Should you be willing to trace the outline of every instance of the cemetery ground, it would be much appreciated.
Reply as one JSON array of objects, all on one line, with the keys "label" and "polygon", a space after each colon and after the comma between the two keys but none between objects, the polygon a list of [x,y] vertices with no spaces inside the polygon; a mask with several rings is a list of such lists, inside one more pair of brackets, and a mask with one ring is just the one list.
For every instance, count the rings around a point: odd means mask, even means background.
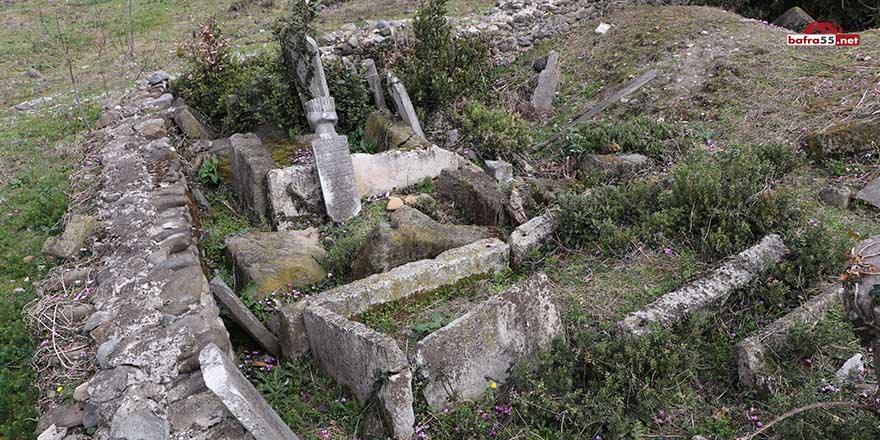
[{"label": "cemetery ground", "polygon": [[[611,432],[624,438],[734,438],[752,432],[786,411],[819,401],[857,400],[864,391],[829,384],[842,363],[861,349],[839,305],[816,327],[797,329],[785,349],[768,356],[768,370],[779,382],[766,399],[739,388],[733,346],[831,285],[843,268],[844,254],[855,242],[880,233],[876,209],[860,202],[846,209],[822,203],[817,195],[831,183],[859,188],[878,175],[877,154],[815,161],[806,153],[794,154],[806,134],[846,121],[877,96],[880,32],[865,30],[861,48],[829,51],[822,48],[794,51],[770,42],[783,37],[777,29],[711,7],[630,7],[538,44],[495,72],[498,80],[487,101],[492,106],[522,110],[536,146],[513,152],[506,159],[529,163],[538,175],[574,177],[578,154],[641,152],[655,164],[629,177],[582,176],[563,199],[563,227],[551,245],[531,255],[522,266],[369,311],[356,319],[404,344],[417,341],[478,303],[539,271],[549,274],[561,304],[567,340],[542,357],[538,371],[518,370],[506,386],[486,389],[486,398],[441,412],[416,402],[417,429],[431,438],[597,438]],[[0,432],[10,438],[28,438],[36,425],[36,405],[68,397],[77,383],[39,383],[39,392],[31,387],[30,357],[35,346],[20,319],[22,307],[36,296],[32,282],[41,279],[55,263],[39,255],[44,239],[60,232],[62,216],[80,197],[70,191],[67,176],[80,167],[94,167],[93,145],[82,146],[82,132],[97,123],[103,97],[154,70],[183,71],[174,46],[208,16],[216,14],[237,53],[276,49],[271,24],[286,11],[283,4],[178,3],[165,1],[135,6],[127,23],[110,17],[128,16],[124,2],[65,4],[66,11],[93,19],[55,21],[55,6],[16,2],[3,8],[2,42],[4,85],[0,153],[0,204],[4,209],[0,276],[2,339],[0,382]],[[239,361],[257,388],[295,432],[305,438],[352,438],[363,422],[366,409],[308,359],[280,364],[253,352],[255,344],[233,330]],[[709,313],[636,341],[611,337],[616,321],[709,272],[724,258],[753,245],[769,232],[782,232],[793,254]],[[247,218],[225,180],[218,185],[201,182],[211,208],[201,213],[202,244],[208,265],[232,283],[223,240],[236,233],[270,229]],[[295,291],[309,296],[349,281],[351,261],[374,226],[388,219],[387,199],[367,201],[360,215],[344,226],[321,226],[322,241],[328,251],[327,280]],[[874,438],[879,430],[875,418],[857,410],[820,410],[779,424],[774,438]],[[719,223],[681,225],[680,205],[649,200],[656,183],[673,181],[681,191],[694,191],[693,206],[722,223],[740,215],[756,217],[755,228],[735,237],[716,236]],[[560,53],[559,89],[549,118],[525,109],[535,81],[532,61],[552,50]],[[370,2],[352,1],[332,6],[316,25],[325,30],[369,18],[397,18],[413,14],[413,2],[393,2],[393,9],[371,8]],[[580,127],[564,132],[562,127],[648,67],[659,69],[658,78]],[[763,202],[734,196],[715,211],[702,204],[728,199],[727,191],[754,189]],[[446,223],[465,223],[461,213],[441,202],[434,214]],[[492,2],[455,2],[449,10],[463,14],[490,7]],[[244,293],[244,300],[259,317],[271,316],[271,308]],[[739,149],[754,169],[730,159],[711,159]],[[743,167],[743,178],[761,178],[744,186],[725,177]],[[13,106],[44,96],[54,98],[21,112]],[[443,125],[425,129],[432,141],[446,138]],[[430,180],[407,192],[436,194]],[[593,33],[599,21],[615,24],[606,36]],[[612,187],[591,199],[589,187]],[[579,219],[578,209],[602,213]],[[749,147],[778,142],[784,149]],[[773,221],[789,214],[796,222]],[[42,78],[27,76],[33,66]],[[70,82],[68,61],[77,81]]]}]

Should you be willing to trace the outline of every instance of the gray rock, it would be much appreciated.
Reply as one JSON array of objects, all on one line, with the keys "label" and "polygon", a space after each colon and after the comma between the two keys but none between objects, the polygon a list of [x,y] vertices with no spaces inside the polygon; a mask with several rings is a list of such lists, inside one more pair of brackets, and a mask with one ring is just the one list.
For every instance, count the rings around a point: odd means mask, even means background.
[{"label": "gray rock", "polygon": [[856,198],[880,209],[880,176],[870,182],[861,190],[856,194]]},{"label": "gray rock", "polygon": [[598,155],[590,154],[583,157],[580,162],[581,169],[587,173],[592,173],[597,172],[610,177],[623,177],[639,171],[650,165],[650,160],[645,156],[639,154],[607,155]]},{"label": "gray rock", "polygon": [[348,319],[318,306],[306,308],[303,318],[311,352],[321,369],[339,383],[347,386],[360,401],[368,401],[380,387],[384,378],[402,371],[408,366],[406,358],[392,338],[377,332],[362,324]]},{"label": "gray rock", "polygon": [[168,80],[170,76],[167,72],[161,71],[157,71],[149,74],[146,78],[150,85],[156,85]]},{"label": "gray rock", "polygon": [[55,425],[51,425],[43,431],[37,438],[37,440],[63,440],[67,433],[67,427],[58,427]]},{"label": "gray rock", "polygon": [[255,215],[257,221],[263,222],[267,219],[268,211],[268,206],[266,194],[266,177],[268,172],[278,167],[269,152],[265,149],[257,136],[253,134],[234,134],[230,139],[232,154],[231,162],[233,178],[232,186],[241,203]]},{"label": "gray rock", "polygon": [[760,395],[769,395],[772,390],[772,379],[765,370],[764,357],[767,350],[774,351],[783,349],[792,336],[794,328],[812,327],[825,317],[830,310],[840,303],[840,285],[833,285],[757,333],[748,337],[737,343],[734,349],[737,364],[739,384],[742,388],[756,393]]},{"label": "gray rock", "polygon": [[69,259],[79,254],[80,250],[84,247],[86,239],[91,236],[95,229],[96,223],[93,217],[86,215],[73,215],[66,226],[62,235],[48,238],[43,245],[42,252],[46,255],[53,257]]},{"label": "gray rock", "polygon": [[463,213],[467,221],[473,224],[489,226],[502,226],[508,224],[507,212],[505,207],[507,199],[492,177],[482,172],[468,169],[450,170],[443,171],[435,183],[437,195],[440,199],[453,204]]},{"label": "gray rock", "polygon": [[[386,110],[387,106],[385,102],[381,79],[376,68],[375,62],[371,59],[366,59],[362,61],[362,69],[369,85],[377,109],[382,110]],[[387,22],[381,20],[380,23],[386,23],[381,28],[387,27]]]},{"label": "gray rock", "polygon": [[110,436],[114,439],[137,440],[170,440],[170,424],[163,414],[156,412],[158,405],[147,399],[125,399],[113,416],[110,427]]},{"label": "gray rock", "polygon": [[706,310],[721,303],[734,291],[746,285],[767,269],[779,261],[788,251],[779,235],[772,234],[763,238],[761,242],[731,258],[708,276],[693,282],[677,290],[662,296],[641,310],[630,314],[617,324],[623,335],[640,336],[652,332],[654,326],[668,327],[692,314]]},{"label": "gray rock", "polygon": [[269,171],[267,175],[268,189],[268,196],[272,221],[278,230],[290,230],[297,220],[314,215],[322,215],[324,211],[323,195],[321,190],[316,167],[312,164],[307,165],[298,165]]},{"label": "gray rock", "polygon": [[327,273],[317,261],[326,257],[326,252],[319,242],[319,233],[316,228],[297,231],[255,232],[226,237],[225,244],[228,255],[235,268],[236,289],[242,289],[250,283],[255,283],[257,288],[257,298],[262,299],[268,293],[285,288],[289,284],[298,287],[302,287],[325,280]]},{"label": "gray rock", "polygon": [[491,160],[485,161],[486,166],[486,170],[500,185],[509,185],[513,180],[513,165],[508,162],[500,160],[495,161]]},{"label": "gray rock", "polygon": [[428,404],[435,409],[441,409],[452,401],[477,399],[483,395],[490,385],[490,381],[504,382],[513,366],[522,362],[535,362],[539,353],[549,349],[554,338],[562,335],[563,329],[562,321],[552,300],[552,285],[545,274],[537,274],[531,278],[484,302],[463,316],[418,342],[416,348],[415,361],[426,382],[423,393]]},{"label": "gray rock", "polygon": [[272,409],[262,396],[242,374],[224,352],[214,344],[208,344],[200,353],[199,360],[205,383],[209,390],[219,397],[226,407],[256,439],[267,440],[298,440],[298,438],[283,421]]},{"label": "gray rock", "polygon": [[508,241],[511,252],[511,262],[514,266],[521,264],[524,259],[533,251],[538,249],[550,240],[555,233],[558,227],[558,213],[552,210],[549,210],[542,215],[534,218],[516,228],[512,233]]},{"label": "gray rock", "polygon": [[837,383],[846,386],[851,386],[861,382],[865,379],[863,376],[865,369],[862,353],[856,353],[844,363],[844,365],[836,372],[835,377]]},{"label": "gray rock", "polygon": [[387,431],[394,440],[412,440],[414,434],[415,416],[413,408],[412,373],[408,368],[399,373],[389,376],[383,384],[378,393],[378,400],[383,421]]},{"label": "gray rock", "polygon": [[463,246],[492,236],[486,228],[475,226],[440,224],[414,208],[403,206],[390,215],[390,224],[379,224],[373,229],[355,258],[352,272],[355,280],[377,273],[381,273],[410,262],[433,258],[447,250]]},{"label": "gray rock", "polygon": [[153,118],[142,121],[134,125],[134,130],[146,138],[151,140],[154,139],[158,139],[167,136],[167,132],[164,119],[158,118]]},{"label": "gray rock", "polygon": [[192,188],[192,192],[193,198],[199,208],[205,211],[211,210],[211,205],[209,201],[202,191],[198,188]]},{"label": "gray rock", "polygon": [[53,408],[43,414],[40,418],[37,425],[37,432],[43,432],[53,425],[59,428],[71,428],[82,424],[83,416],[83,407],[81,403],[76,403],[71,405],[64,405]]},{"label": "gray rock", "polygon": [[431,291],[444,286],[449,286],[474,275],[489,274],[503,270],[507,267],[509,247],[498,239],[487,239],[444,252],[432,260],[422,260],[397,267],[385,273],[374,275],[324,292],[320,294],[286,306],[281,309],[281,331],[280,340],[285,357],[293,360],[304,353],[308,347],[302,317],[304,310],[309,306],[319,306],[345,317],[349,317],[365,312],[374,306],[402,299],[423,292]]},{"label": "gray rock", "polygon": [[207,140],[213,137],[211,132],[193,112],[189,107],[184,105],[182,108],[178,109],[174,116],[173,120],[184,135],[191,139],[203,139]]},{"label": "gray rock", "polygon": [[238,324],[260,344],[265,349],[278,358],[281,354],[280,346],[277,339],[233,292],[220,277],[214,277],[210,283],[211,291],[218,300],[227,310],[234,321]]},{"label": "gray rock", "polygon": [[848,188],[840,186],[828,186],[819,193],[819,199],[828,204],[843,209],[847,209],[853,196],[852,191]]},{"label": "gray rock", "polygon": [[531,99],[531,104],[533,108],[539,111],[549,111],[553,109],[552,105],[556,92],[558,77],[558,60],[559,56],[556,51],[550,51],[544,68],[539,75],[538,80],[538,84],[533,92]]},{"label": "gray rock", "polygon": [[89,399],[89,395],[88,390],[89,382],[87,381],[81,384],[74,389],[73,396],[74,400],[79,402],[83,402]]},{"label": "gray rock", "polygon": [[171,107],[174,101],[174,97],[170,93],[166,93],[159,96],[161,97],[148,99],[143,103],[147,107],[156,110],[163,110]]},{"label": "gray rock", "polygon": [[789,9],[775,20],[773,22],[774,25],[786,28],[796,32],[803,32],[807,25],[815,21],[812,17],[799,7],[796,6]]}]

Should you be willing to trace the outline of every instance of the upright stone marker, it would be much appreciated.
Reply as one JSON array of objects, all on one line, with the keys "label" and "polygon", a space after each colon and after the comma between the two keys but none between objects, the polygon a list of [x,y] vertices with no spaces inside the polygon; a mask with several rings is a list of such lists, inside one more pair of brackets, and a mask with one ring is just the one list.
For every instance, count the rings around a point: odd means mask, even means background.
[{"label": "upright stone marker", "polygon": [[381,81],[375,63],[372,59],[366,59],[362,61],[362,67],[365,73],[364,74],[370,87],[376,106],[379,110],[387,110],[387,106],[385,102]]},{"label": "upright stone marker", "polygon": [[545,68],[539,75],[538,80],[538,84],[533,93],[531,99],[531,103],[534,108],[539,111],[548,111],[552,110],[552,103],[555,97],[557,85],[557,78],[558,74],[557,69],[558,60],[559,56],[557,52],[551,51],[548,56]]},{"label": "upright stone marker", "polygon": [[335,124],[338,118],[335,109],[335,100],[330,96],[317,45],[313,39],[307,36],[293,35],[287,37],[284,51],[287,62],[295,66],[299,83],[297,88],[310,125],[317,137],[312,143],[317,168],[327,214],[333,221],[340,222],[347,220],[357,215],[361,208],[360,199],[354,175],[347,138],[336,133]]},{"label": "upright stone marker", "polygon": [[420,125],[417,115],[409,97],[405,87],[397,77],[389,73],[388,79],[389,89],[391,96],[394,101],[398,114],[412,129],[417,135],[423,137],[425,136]]}]

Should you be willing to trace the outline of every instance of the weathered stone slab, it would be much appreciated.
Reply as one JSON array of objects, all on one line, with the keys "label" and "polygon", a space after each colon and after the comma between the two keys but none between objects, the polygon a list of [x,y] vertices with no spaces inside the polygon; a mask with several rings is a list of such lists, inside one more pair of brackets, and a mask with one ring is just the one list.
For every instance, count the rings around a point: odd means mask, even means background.
[{"label": "weathered stone slab", "polygon": [[230,314],[233,320],[238,324],[260,344],[263,348],[276,357],[280,357],[281,353],[280,346],[275,335],[270,332],[262,323],[235,294],[229,286],[219,277],[211,279],[210,286],[211,291],[218,300]]},{"label": "weathered stone slab", "polygon": [[327,213],[330,218],[337,222],[345,221],[358,214],[361,208],[360,197],[357,189],[348,142],[345,136],[318,137],[312,144],[314,152],[314,156]]},{"label": "weathered stone slab", "polygon": [[235,134],[229,138],[232,152],[231,162],[233,177],[232,186],[240,202],[251,211],[258,221],[262,222],[267,219],[268,207],[266,195],[266,178],[268,171],[278,167],[268,151],[264,148],[260,140],[255,134]]},{"label": "weathered stone slab", "polygon": [[401,372],[390,376],[385,381],[378,393],[378,399],[380,407],[380,412],[387,432],[391,433],[392,438],[396,440],[410,440],[414,437],[415,416],[413,408],[412,373],[408,367]]},{"label": "weathered stone slab", "polygon": [[553,109],[552,103],[555,97],[558,77],[558,62],[559,54],[555,51],[550,51],[544,68],[538,78],[538,83],[532,95],[531,100],[532,107],[536,110],[541,111],[549,111]]},{"label": "weathered stone slab", "polygon": [[198,139],[210,140],[213,137],[211,132],[205,125],[193,112],[188,106],[184,105],[176,111],[173,120],[184,135],[193,140]]},{"label": "weathered stone slab", "polygon": [[[351,160],[360,197],[370,197],[418,184],[426,178],[436,177],[444,170],[452,170],[472,166],[466,159],[452,152],[435,146],[427,148],[408,151],[388,151],[377,154],[352,154]],[[269,171],[267,175],[268,197],[274,225],[280,230],[288,230],[299,219],[324,212],[323,196],[317,170],[314,164],[293,166]]]},{"label": "weathered stone slab", "polygon": [[393,150],[373,155],[365,154],[352,154],[352,161],[359,191],[362,197],[370,197],[394,190],[408,187],[421,182],[426,178],[433,178],[438,176],[445,170],[454,170],[471,166],[470,162],[455,153],[432,145],[432,148],[408,151],[397,151]]},{"label": "weathered stone slab", "polygon": [[510,185],[513,181],[513,165],[508,162],[500,160],[495,161],[491,160],[487,160],[485,163],[487,173],[491,176],[501,185]]},{"label": "weathered stone slab", "polygon": [[812,17],[799,7],[796,6],[789,9],[775,20],[773,22],[774,25],[786,28],[799,33],[803,32],[807,25],[815,21]]},{"label": "weathered stone slab", "polygon": [[429,335],[417,343],[415,358],[419,374],[427,380],[422,394],[431,408],[440,409],[455,400],[477,399],[488,389],[489,381],[504,382],[513,366],[522,361],[535,360],[539,353],[550,348],[552,340],[563,333],[562,321],[552,299],[552,286],[545,274],[537,274],[531,278],[486,301],[445,327]]},{"label": "weathered stone slab", "polygon": [[381,79],[378,73],[375,63],[372,59],[364,59],[361,64],[364,71],[364,75],[368,83],[373,96],[374,102],[376,106],[379,110],[386,110],[387,106],[385,102]]},{"label": "weathered stone slab", "polygon": [[398,78],[393,75],[389,74],[388,82],[390,95],[394,101],[398,114],[412,129],[415,134],[422,137],[425,137],[420,124],[416,113],[405,87]]},{"label": "weathered stone slab", "polygon": [[236,277],[236,288],[241,289],[251,282],[256,283],[258,298],[262,298],[268,293],[285,287],[289,284],[298,287],[309,285],[323,280],[328,276],[317,260],[322,259],[326,256],[326,251],[320,246],[318,230],[314,228],[299,231],[253,232],[227,237],[225,243],[228,255],[234,266]]},{"label": "weathered stone slab", "polygon": [[398,300],[422,292],[427,292],[450,285],[472,276],[488,274],[503,270],[507,267],[509,247],[498,239],[487,239],[444,252],[432,260],[423,260],[397,267],[385,273],[375,275],[326,291],[302,301],[285,306],[281,310],[281,331],[280,340],[285,357],[293,359],[304,353],[308,347],[302,316],[305,309],[309,306],[320,306],[345,317],[353,316],[365,312],[374,306]]},{"label": "weathered stone slab", "polygon": [[738,371],[739,383],[742,388],[765,396],[771,392],[772,381],[765,369],[765,354],[768,350],[772,352],[781,349],[791,336],[791,332],[794,328],[803,326],[812,327],[824,318],[831,309],[840,303],[841,286],[835,284],[757,333],[752,335],[736,344],[735,349]]},{"label": "weathered stone slab", "polygon": [[[819,199],[829,205],[843,209],[847,209],[849,206],[853,196],[852,191],[848,187],[832,185],[825,188],[819,193]],[[880,198],[878,198],[876,202],[880,203]]]},{"label": "weathered stone slab", "polygon": [[856,194],[856,198],[869,204],[875,207],[880,208],[880,176],[870,182],[861,190]]},{"label": "weathered stone slab", "polygon": [[402,205],[390,215],[390,224],[384,223],[375,226],[355,258],[353,265],[353,278],[360,279],[375,273],[381,273],[410,262],[433,258],[445,251],[491,237],[488,229],[478,226],[443,224],[437,222],[414,208]]},{"label": "weathered stone slab", "polygon": [[404,150],[425,149],[429,148],[433,145],[425,138],[417,135],[415,133],[409,125],[387,111],[376,111],[371,113],[367,119],[364,136],[367,141],[375,142],[379,151],[396,150]]},{"label": "weathered stone slab", "polygon": [[772,234],[765,237],[756,245],[734,256],[706,277],[691,283],[680,289],[662,296],[641,310],[630,314],[617,324],[623,335],[640,336],[653,332],[652,326],[668,327],[692,314],[705,310],[724,301],[732,292],[744,286],[782,258],[788,251],[779,235]]},{"label": "weathered stone slab", "polygon": [[558,215],[554,210],[549,210],[542,215],[534,218],[516,228],[512,233],[508,241],[511,251],[511,263],[518,266],[528,254],[542,246],[549,241],[555,233],[558,227]]},{"label": "weathered stone slab", "polygon": [[640,170],[645,168],[650,164],[650,160],[646,156],[639,154],[628,154],[616,155],[612,154],[604,155],[598,155],[590,154],[583,157],[580,162],[581,169],[587,173],[598,172],[606,176],[613,177],[621,177],[632,174]]},{"label": "weathered stone slab", "polygon": [[199,353],[199,360],[204,381],[208,389],[220,398],[224,405],[256,439],[275,440],[298,440],[298,438],[274,411],[261,395],[236,367],[234,362],[220,349],[215,344],[209,344]]},{"label": "weathered stone slab", "polygon": [[93,217],[86,215],[81,215],[77,214],[72,216],[61,236],[49,237],[44,243],[42,251],[45,255],[60,258],[71,258],[77,255],[84,245],[87,238],[94,232],[95,226],[95,221]]},{"label": "weathered stone slab", "polygon": [[408,366],[406,358],[392,338],[374,331],[362,323],[355,322],[318,306],[307,308],[303,318],[311,352],[321,369],[341,384],[346,385],[360,401],[368,401],[381,387],[385,377],[402,371]]},{"label": "weathered stone slab", "polygon": [[323,197],[316,167],[312,164],[307,165],[298,165],[269,171],[267,176],[268,196],[272,221],[278,230],[290,230],[298,219],[306,218],[314,214],[323,216],[324,208]]},{"label": "weathered stone slab", "polygon": [[473,224],[489,226],[500,226],[508,224],[508,219],[506,205],[507,197],[502,193],[494,179],[485,173],[468,169],[443,171],[435,183],[438,197],[452,203],[463,212],[467,221]]}]

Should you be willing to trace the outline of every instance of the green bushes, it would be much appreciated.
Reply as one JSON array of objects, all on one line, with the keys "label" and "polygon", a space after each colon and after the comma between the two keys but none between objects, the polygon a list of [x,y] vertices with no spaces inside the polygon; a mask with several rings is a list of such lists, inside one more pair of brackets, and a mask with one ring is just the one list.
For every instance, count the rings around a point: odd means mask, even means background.
[{"label": "green bushes", "polygon": [[488,46],[481,40],[474,38],[453,38],[451,27],[446,20],[446,0],[425,0],[414,18],[413,29],[415,38],[411,50],[394,64],[395,69],[404,82],[415,105],[425,111],[433,111],[467,96],[477,96],[486,90],[490,82],[487,78],[490,73]]},{"label": "green bushes", "polygon": [[478,101],[470,101],[464,105],[463,109],[454,115],[461,130],[462,139],[475,149],[483,158],[492,159],[502,157],[509,157],[513,154],[526,149],[531,145],[532,140],[527,123],[517,114],[511,113],[503,109],[497,109],[489,107]]},{"label": "green bushes", "polygon": [[695,140],[694,135],[672,124],[641,116],[630,120],[615,120],[586,123],[581,125],[566,136],[568,144],[567,150],[568,154],[599,153],[604,154],[620,152],[629,153],[638,153],[658,159],[665,160],[682,155],[691,149]]},{"label": "green bushes", "polygon": [[860,1],[817,0],[805,0],[796,2],[780,0],[702,0],[694,3],[721,7],[733,10],[745,16],[772,21],[793,6],[799,6],[818,21],[831,21],[843,26],[844,30],[848,32],[863,30],[880,26],[880,12],[877,8],[875,3]]},{"label": "green bushes", "polygon": [[769,232],[782,230],[798,221],[800,215],[790,194],[786,191],[773,188],[773,182],[794,168],[796,156],[783,146],[766,145],[754,147],[743,147],[712,155],[697,151],[671,170],[667,183],[632,182],[617,186],[600,186],[584,194],[565,194],[561,199],[562,210],[560,235],[569,245],[576,246],[594,243],[604,250],[625,251],[642,242],[658,243],[667,240],[684,240],[706,257],[716,258],[735,253]]}]

